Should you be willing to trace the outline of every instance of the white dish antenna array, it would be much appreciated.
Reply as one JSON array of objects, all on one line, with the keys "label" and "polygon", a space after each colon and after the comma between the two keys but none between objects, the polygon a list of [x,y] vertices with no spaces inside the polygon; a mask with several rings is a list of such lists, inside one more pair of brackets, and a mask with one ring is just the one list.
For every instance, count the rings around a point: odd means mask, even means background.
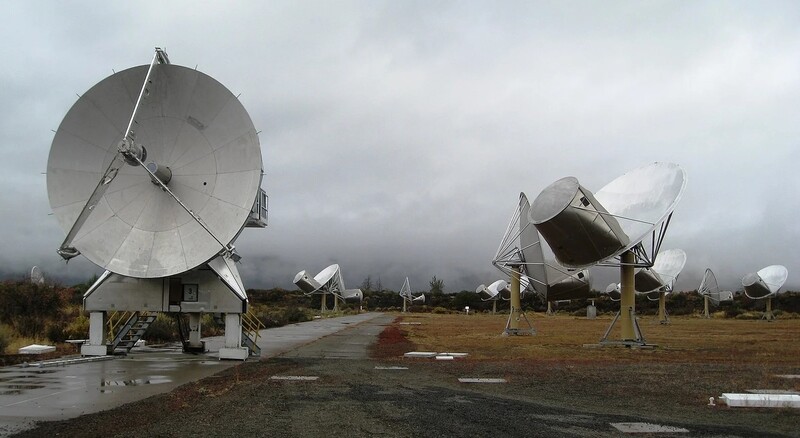
[{"label": "white dish antenna array", "polygon": [[715,306],[718,306],[721,302],[732,301],[733,299],[733,292],[729,291],[721,291],[715,275],[711,269],[707,268],[704,273],[702,280],[697,292]]},{"label": "white dish antenna array", "polygon": [[38,285],[45,285],[45,280],[44,275],[41,269],[37,266],[33,266],[30,273],[30,283]]},{"label": "white dish antenna array", "polygon": [[308,275],[305,270],[299,272],[294,278],[294,282],[306,295],[315,294],[324,294],[329,293],[343,300],[363,300],[363,292],[359,289],[346,289],[339,265],[333,264],[324,269],[313,278]]},{"label": "white dish antenna array", "polygon": [[545,261],[543,247],[545,243],[541,240],[538,232],[531,222],[531,207],[525,194],[521,192],[518,206],[514,212],[492,263],[497,268],[507,275],[512,276],[514,269],[519,269],[520,274],[521,292],[536,292],[548,301],[565,300],[580,298],[586,298],[590,296],[590,279],[588,270],[577,270],[565,268],[557,263]]},{"label": "white dish antenna array", "polygon": [[621,342],[625,344],[645,344],[644,340],[635,318],[634,267],[650,268],[654,265],[675,207],[686,186],[686,174],[678,165],[667,163],[651,163],[620,176],[593,194],[573,177],[562,178],[544,189],[533,202],[530,214],[531,221],[553,252],[558,263],[568,268],[583,269],[594,265],[620,267],[621,310],[600,342],[605,342],[618,318],[622,323]]},{"label": "white dish antenna array", "polygon": [[509,283],[503,280],[498,280],[487,286],[482,284],[476,289],[476,293],[482,294],[487,297],[481,299],[484,301],[488,301],[509,300],[511,291]]}]

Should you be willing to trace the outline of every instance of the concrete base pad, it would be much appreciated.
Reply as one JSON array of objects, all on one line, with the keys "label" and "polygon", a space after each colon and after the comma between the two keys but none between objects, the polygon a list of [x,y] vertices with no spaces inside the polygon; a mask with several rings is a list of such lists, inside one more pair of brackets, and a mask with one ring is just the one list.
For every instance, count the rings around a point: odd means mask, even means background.
[{"label": "concrete base pad", "polygon": [[219,353],[219,359],[242,360],[246,360],[249,355],[249,349],[244,347],[240,348],[220,348]]},{"label": "concrete base pad", "polygon": [[81,346],[81,356],[104,356],[108,355],[108,345],[89,345],[85,344]]}]

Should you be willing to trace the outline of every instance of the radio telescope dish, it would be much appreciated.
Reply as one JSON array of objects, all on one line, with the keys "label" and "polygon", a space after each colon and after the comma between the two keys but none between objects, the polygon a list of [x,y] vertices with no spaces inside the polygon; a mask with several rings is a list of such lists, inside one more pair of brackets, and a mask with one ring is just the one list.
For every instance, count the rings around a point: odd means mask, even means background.
[{"label": "radio telescope dish", "polygon": [[[539,292],[546,300],[557,299],[552,295],[576,294],[581,295],[590,293],[588,272],[574,272],[556,264],[546,263],[539,234],[531,222],[531,206],[525,194],[520,192],[519,201],[493,260],[492,264],[502,272],[511,277],[511,314],[506,333],[515,333],[519,331],[518,322],[524,315],[521,311],[519,300],[524,291]],[[533,326],[529,332],[534,333]]]},{"label": "radio telescope dish", "polygon": [[705,318],[710,318],[709,307],[709,303],[710,303],[717,307],[721,302],[733,300],[733,293],[730,291],[721,291],[718,285],[715,275],[711,269],[707,268],[700,285],[698,288],[698,292],[704,299],[704,314]]},{"label": "radio telescope dish", "polygon": [[425,295],[421,294],[418,296],[413,296],[408,278],[406,277],[404,282],[400,289],[399,294],[403,300],[403,312],[407,312],[407,305],[417,303],[425,303]]},{"label": "radio telescope dish", "polygon": [[301,271],[295,275],[293,282],[307,295],[314,294],[319,294],[323,295],[321,302],[321,312],[327,310],[326,305],[326,295],[330,294],[334,295],[334,310],[338,310],[338,304],[339,300],[363,300],[363,292],[359,289],[346,289],[339,265],[334,263],[324,269],[313,278],[309,277],[305,270]]},{"label": "radio telescope dish", "polygon": [[[559,264],[572,268],[583,268],[602,263],[619,256],[632,249],[639,260],[636,265],[643,266],[652,265],[673,211],[685,188],[686,180],[685,172],[678,165],[667,163],[652,163],[618,177],[594,194],[580,184],[575,177],[567,177],[555,182],[542,191],[532,205],[531,220],[552,249]],[[650,258],[645,251],[641,242],[652,232],[655,244]]]},{"label": "radio telescope dish", "polygon": [[510,298],[507,298],[510,294],[509,284],[503,280],[497,280],[489,285],[488,287],[482,284],[476,289],[476,293],[486,295],[488,298],[482,298],[483,301],[488,301],[507,300]]},{"label": "radio telescope dish", "polygon": [[605,294],[609,296],[612,301],[619,301],[621,298],[621,285],[618,283],[612,283],[607,286],[605,290]]},{"label": "radio telescope dish", "polygon": [[589,270],[577,270],[565,268],[556,263],[546,261],[543,248],[546,243],[541,240],[538,232],[531,222],[531,207],[525,194],[521,192],[518,206],[515,210],[503,239],[493,261],[493,265],[507,275],[512,275],[513,269],[520,269],[521,291],[535,291],[548,301],[567,300],[591,297]]},{"label": "radio telescope dish", "polygon": [[497,280],[489,285],[488,287],[482,284],[475,290],[479,295],[483,294],[487,296],[487,298],[480,298],[484,301],[492,301],[492,314],[495,314],[497,309],[497,302],[500,300],[511,300],[511,291],[510,286],[505,280]]},{"label": "radio telescope dish", "polygon": [[771,265],[760,270],[756,273],[752,273],[745,276],[742,280],[745,294],[748,298],[755,299],[767,299],[766,308],[762,318],[771,321],[775,319],[772,309],[772,297],[779,294],[788,277],[788,272],[787,268],[781,265]]},{"label": "radio telescope dish", "polygon": [[[572,177],[562,178],[544,189],[536,198],[531,208],[531,221],[551,248],[558,263],[569,268],[580,269],[598,265],[620,267],[620,309],[600,342],[605,343],[615,323],[621,321],[621,343],[625,345],[645,345],[645,340],[636,321],[635,310],[634,267],[653,267],[675,207],[686,186],[686,174],[678,165],[667,163],[652,163],[618,177],[594,194]],[[652,235],[647,248],[644,243],[648,235]]]},{"label": "radio telescope dish", "polygon": [[788,272],[787,268],[781,265],[771,265],[760,270],[756,273],[752,273],[745,276],[742,280],[745,294],[748,298],[755,299],[761,299],[770,297],[778,294],[788,277]]},{"label": "radio telescope dish", "polygon": [[674,285],[680,273],[685,265],[687,257],[685,251],[678,249],[671,249],[659,253],[652,267],[646,268],[640,268],[635,275],[635,289],[637,293],[645,294],[649,300],[653,301],[658,300],[659,303],[658,314],[659,321],[663,324],[669,324],[669,320],[668,313],[666,309],[666,294],[671,293],[674,289]]},{"label": "radio telescope dish", "polygon": [[154,67],[150,65],[137,66],[111,75],[84,93],[68,112],[55,134],[47,165],[47,186],[51,208],[68,237],[58,252],[67,259],[81,253],[98,266],[121,275],[139,278],[160,278],[182,273],[204,264],[219,254],[233,252],[231,244],[244,227],[260,189],[262,169],[261,154],[257,133],[247,112],[236,96],[210,76],[193,69],[166,63]]},{"label": "radio telescope dish", "polygon": [[[201,314],[212,311],[224,314],[226,337],[218,357],[226,359],[243,359],[252,354],[259,354],[258,329],[242,329],[242,314],[247,313],[248,297],[235,263],[240,259],[232,244],[245,226],[266,227],[266,194],[260,187],[263,169],[258,135],[246,110],[230,91],[205,73],[170,63],[165,51],[157,47],[150,64],[126,69],[103,79],[81,96],[69,110],[55,133],[47,163],[47,191],[53,214],[67,235],[57,251],[65,261],[82,254],[105,271],[83,295],[84,309],[90,312],[90,337],[81,348],[81,355],[98,356],[112,354],[135,325],[140,337],[149,323],[148,312],[167,312],[188,316],[187,339],[183,339],[184,350],[201,351],[205,348],[201,336]],[[112,337],[105,331],[108,312],[126,311],[129,318]]]},{"label": "radio telescope dish", "polygon": [[660,292],[658,291],[672,292],[678,277],[686,263],[687,257],[685,251],[678,249],[671,249],[659,253],[653,266],[649,268],[640,268],[635,275],[635,288],[637,292],[641,293]]},{"label": "radio telescope dish", "polygon": [[33,266],[30,273],[30,280],[32,284],[41,285],[45,285],[45,279],[42,270],[37,266]]}]

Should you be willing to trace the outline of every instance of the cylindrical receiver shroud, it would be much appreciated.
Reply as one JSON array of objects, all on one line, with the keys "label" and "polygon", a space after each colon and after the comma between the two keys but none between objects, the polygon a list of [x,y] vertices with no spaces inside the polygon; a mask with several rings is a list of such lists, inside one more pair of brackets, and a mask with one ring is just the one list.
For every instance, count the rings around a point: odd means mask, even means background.
[{"label": "cylindrical receiver shroud", "polygon": [[542,191],[537,197],[531,207],[531,221],[551,248],[560,264],[567,267],[582,267],[592,265],[609,257],[626,246],[630,240],[618,223],[595,198],[591,192],[580,185],[575,177],[566,177],[555,182]]},{"label": "cylindrical receiver shroud", "polygon": [[296,275],[294,279],[294,284],[299,287],[302,291],[306,293],[310,293],[315,291],[321,288],[321,284],[317,282],[314,278],[308,276],[305,270],[303,270]]},{"label": "cylindrical receiver shroud", "polygon": [[752,299],[758,299],[766,297],[773,294],[773,293],[769,287],[757,273],[752,273],[747,275],[743,278],[742,283],[746,296]]}]

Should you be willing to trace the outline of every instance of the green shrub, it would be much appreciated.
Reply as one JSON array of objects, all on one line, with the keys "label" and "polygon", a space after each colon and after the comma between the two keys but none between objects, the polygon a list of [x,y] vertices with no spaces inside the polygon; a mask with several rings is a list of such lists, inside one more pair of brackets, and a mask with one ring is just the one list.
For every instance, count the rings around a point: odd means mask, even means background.
[{"label": "green shrub", "polygon": [[80,314],[69,323],[66,327],[64,331],[65,339],[87,339],[89,334],[89,318],[84,314]]},{"label": "green shrub", "polygon": [[172,316],[163,313],[159,313],[156,319],[149,327],[142,338],[149,342],[174,342],[179,340],[179,336],[177,330],[176,320]]},{"label": "green shrub", "polygon": [[59,323],[53,323],[47,325],[46,330],[46,336],[51,342],[58,343],[62,342],[66,339],[64,325]]},{"label": "green shrub", "polygon": [[0,324],[0,354],[4,354],[6,349],[11,343],[13,339],[13,331],[10,327],[6,325]]}]

